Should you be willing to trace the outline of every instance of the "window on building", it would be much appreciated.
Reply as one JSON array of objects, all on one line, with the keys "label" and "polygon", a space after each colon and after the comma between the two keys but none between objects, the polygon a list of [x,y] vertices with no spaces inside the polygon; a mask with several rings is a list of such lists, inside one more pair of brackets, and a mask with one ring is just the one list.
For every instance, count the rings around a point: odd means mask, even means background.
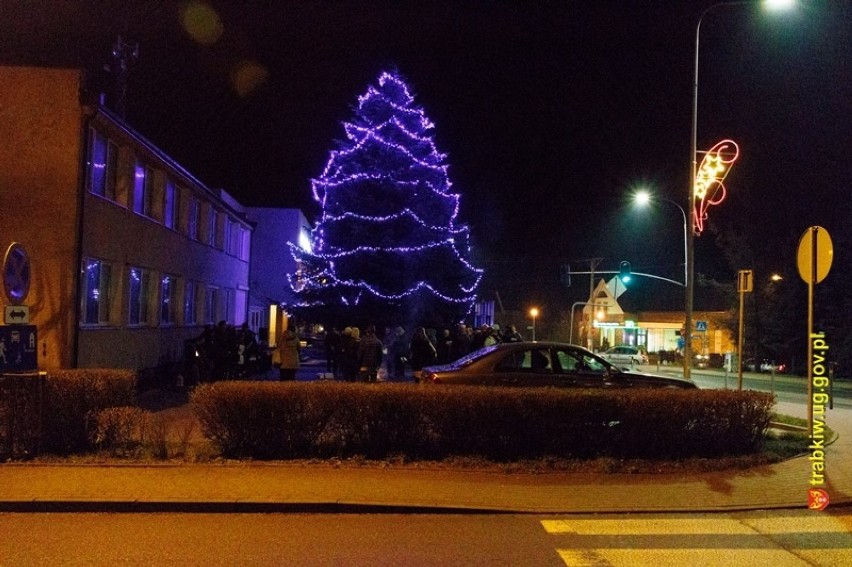
[{"label": "window on building", "polygon": [[244,227],[240,227],[240,253],[239,257],[241,260],[248,261],[250,256],[251,233],[248,228]]},{"label": "window on building", "polygon": [[233,294],[234,294],[233,289],[227,288],[221,291],[223,302],[223,319],[234,325],[234,301]]},{"label": "window on building", "polygon": [[184,289],[183,306],[183,321],[184,325],[192,325],[196,324],[196,315],[195,302],[196,286],[194,282],[186,280]]},{"label": "window on building", "polygon": [[232,319],[233,323],[239,326],[246,322],[248,297],[247,292],[248,291],[237,289],[234,294],[234,313]]},{"label": "window on building", "polygon": [[234,251],[234,226],[236,223],[227,215],[225,215],[225,225],[222,231],[223,242],[222,243],[222,249],[228,254],[235,256]]},{"label": "window on building", "polygon": [[148,323],[148,301],[150,293],[150,271],[136,267],[131,267],[129,273],[129,316],[128,323],[132,325],[142,325]]},{"label": "window on building", "polygon": [[217,247],[218,225],[218,211],[214,208],[211,207],[209,216],[208,231],[208,244],[213,247]]},{"label": "window on building", "polygon": [[87,181],[89,191],[97,195],[108,198],[114,201],[116,196],[118,158],[118,147],[100,132],[92,128],[90,134],[89,154],[87,162]]},{"label": "window on building", "polygon": [[150,168],[138,162],[135,167],[134,180],[133,211],[149,217],[153,217],[153,206],[154,190],[153,186],[154,180],[154,171]]},{"label": "window on building", "polygon": [[219,294],[218,288],[212,287],[207,287],[205,291],[204,314],[204,322],[207,324],[215,324],[217,321],[217,310]]},{"label": "window on building", "polygon": [[194,240],[199,240],[200,201],[192,195],[189,199],[187,211],[187,235]]},{"label": "window on building", "polygon": [[170,325],[176,323],[177,307],[177,277],[170,275],[163,275],[161,279],[160,312],[160,323],[163,325]]},{"label": "window on building", "polygon": [[230,228],[230,234],[231,232],[230,240],[229,253],[235,257],[239,257],[241,249],[240,243],[241,235],[241,231],[242,227],[240,223],[235,221],[231,223]]},{"label": "window on building", "polygon": [[164,193],[164,208],[163,223],[167,228],[177,229],[177,217],[179,194],[173,182],[169,178],[166,182]]},{"label": "window on building", "polygon": [[94,325],[99,324],[105,324],[110,322],[110,311],[112,276],[112,265],[96,259],[85,259],[83,264],[82,315],[82,323]]}]

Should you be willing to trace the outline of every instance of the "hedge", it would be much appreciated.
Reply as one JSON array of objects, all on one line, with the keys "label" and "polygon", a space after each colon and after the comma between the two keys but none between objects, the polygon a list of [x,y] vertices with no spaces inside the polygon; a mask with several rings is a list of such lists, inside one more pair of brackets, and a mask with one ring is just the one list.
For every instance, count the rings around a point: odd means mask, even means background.
[{"label": "hedge", "polygon": [[42,434],[42,448],[46,453],[67,454],[91,449],[92,430],[96,425],[94,415],[104,408],[135,405],[137,374],[132,370],[118,369],[69,369],[48,372],[45,387]]},{"label": "hedge", "polygon": [[604,391],[537,389],[505,389],[482,387],[434,387],[430,385],[388,384],[225,382],[198,386],[189,398],[204,433],[224,456],[264,459],[315,458],[362,456],[380,458],[402,455],[412,459],[430,459],[454,456],[479,456],[496,460],[548,457],[589,458],[598,456],[652,458],[711,457],[759,452],[768,426],[774,397],[766,393],[713,390],[652,390]]}]

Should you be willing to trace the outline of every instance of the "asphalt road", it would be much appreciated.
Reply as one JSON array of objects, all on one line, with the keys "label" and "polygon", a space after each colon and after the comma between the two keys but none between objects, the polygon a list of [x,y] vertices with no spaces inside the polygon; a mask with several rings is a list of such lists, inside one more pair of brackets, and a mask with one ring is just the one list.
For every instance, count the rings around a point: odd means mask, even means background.
[{"label": "asphalt road", "polygon": [[830,566],[847,564],[852,546],[852,510],[837,508],[821,513],[801,509],[718,514],[581,515],[573,516],[512,515],[370,514],[0,514],[0,562],[4,565],[318,565],[408,565],[618,566],[623,565],[772,565],[776,567],[807,565]]}]

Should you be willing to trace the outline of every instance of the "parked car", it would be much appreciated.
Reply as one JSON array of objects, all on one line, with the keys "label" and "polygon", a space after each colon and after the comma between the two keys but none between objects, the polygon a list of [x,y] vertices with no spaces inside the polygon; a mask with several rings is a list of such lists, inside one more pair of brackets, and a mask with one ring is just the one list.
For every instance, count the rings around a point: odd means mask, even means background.
[{"label": "parked car", "polygon": [[602,357],[612,363],[619,366],[631,366],[639,364],[648,364],[649,360],[647,355],[643,350],[633,346],[622,345],[611,348],[600,354]]},{"label": "parked car", "polygon": [[521,342],[517,343],[504,343],[482,348],[450,364],[439,366],[430,366],[423,369],[420,381],[432,384],[460,384],[534,387],[609,388],[696,388],[695,383],[683,379],[622,370],[615,365],[586,349],[576,345],[552,342]]}]

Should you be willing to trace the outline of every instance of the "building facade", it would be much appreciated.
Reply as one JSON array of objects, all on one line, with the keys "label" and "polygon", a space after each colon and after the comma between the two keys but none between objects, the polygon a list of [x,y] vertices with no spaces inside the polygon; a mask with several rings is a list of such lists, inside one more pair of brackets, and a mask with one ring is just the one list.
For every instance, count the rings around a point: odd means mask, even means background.
[{"label": "building facade", "polygon": [[205,325],[223,320],[239,326],[248,316],[249,272],[253,226],[242,207],[224,191],[211,189],[104,108],[85,99],[85,85],[80,70],[0,66],[0,218],[0,247],[18,243],[30,255],[31,285],[25,302],[31,323],[38,328],[39,366],[44,369],[75,367],[118,367],[145,370],[174,366],[183,359],[184,342],[199,335]]},{"label": "building facade", "polygon": [[[617,277],[608,283],[601,279],[583,308],[583,316],[579,323],[578,335],[584,345],[593,350],[602,350],[611,346],[626,345],[642,347],[650,353],[669,352],[682,352],[684,345],[683,329],[685,318],[684,311],[647,311],[625,312],[618,301],[618,296],[626,290],[623,286],[617,287]],[[696,311],[693,315],[692,351],[697,355],[723,354],[735,352],[736,345],[727,324],[729,313],[722,311]]]},{"label": "building facade", "polygon": [[298,266],[287,243],[291,243],[309,251],[311,247],[311,235],[312,227],[300,210],[283,208],[249,207],[246,211],[249,219],[255,226],[252,238],[250,277],[249,319],[250,327],[271,345],[275,345],[279,334],[286,328],[287,314],[281,309],[281,305],[292,300],[291,275],[298,273]]}]

